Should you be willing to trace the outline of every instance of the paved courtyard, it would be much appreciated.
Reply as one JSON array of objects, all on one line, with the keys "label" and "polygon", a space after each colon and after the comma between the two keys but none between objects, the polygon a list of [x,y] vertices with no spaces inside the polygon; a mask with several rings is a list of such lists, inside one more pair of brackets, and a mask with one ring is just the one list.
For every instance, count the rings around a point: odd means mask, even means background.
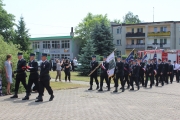
[{"label": "paved courtyard", "polygon": [[[153,87],[152,89],[146,88],[148,89],[142,88],[138,91],[130,92],[132,91],[127,90],[123,93],[119,92],[115,94],[111,92],[115,89],[113,87],[110,92],[105,91],[106,89],[105,87],[103,92],[98,92],[95,90],[91,91],[87,91],[88,88],[84,88],[64,90],[54,91],[55,98],[52,102],[48,102],[49,96],[46,91],[44,98],[44,102],[40,103],[36,103],[34,98],[38,95],[35,93],[33,93],[28,101],[22,101],[21,99],[26,94],[19,94],[19,99],[10,99],[9,96],[0,97],[0,120],[180,120],[180,84],[175,82],[172,84],[166,85],[163,87]],[[88,84],[86,81],[84,84]]]}]

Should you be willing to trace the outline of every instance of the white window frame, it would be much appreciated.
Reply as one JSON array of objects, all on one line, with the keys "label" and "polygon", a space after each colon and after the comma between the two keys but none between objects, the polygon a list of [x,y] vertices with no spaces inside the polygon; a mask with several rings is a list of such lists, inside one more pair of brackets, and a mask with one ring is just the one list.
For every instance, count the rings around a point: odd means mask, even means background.
[{"label": "white window frame", "polygon": [[34,49],[39,49],[40,45],[39,42],[33,42],[32,47]]},{"label": "white window frame", "polygon": [[[52,49],[60,49],[60,41],[51,41]],[[59,44],[59,48],[58,46]]]},{"label": "white window frame", "polygon": [[60,47],[64,49],[70,48],[70,40],[62,40],[61,43],[62,46]]},{"label": "white window frame", "polygon": [[[43,41],[43,49],[50,49],[51,48],[51,44],[50,41]],[[44,47],[44,45],[45,45],[45,46]]]},{"label": "white window frame", "polygon": [[154,27],[154,32],[156,33],[158,31],[157,27]]}]

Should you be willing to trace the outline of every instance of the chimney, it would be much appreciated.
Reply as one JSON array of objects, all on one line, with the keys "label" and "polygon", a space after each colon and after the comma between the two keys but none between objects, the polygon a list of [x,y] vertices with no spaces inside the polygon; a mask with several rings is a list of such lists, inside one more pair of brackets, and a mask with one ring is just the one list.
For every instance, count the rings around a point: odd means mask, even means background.
[{"label": "chimney", "polygon": [[71,27],[71,29],[70,36],[73,37],[74,37],[73,27]]}]

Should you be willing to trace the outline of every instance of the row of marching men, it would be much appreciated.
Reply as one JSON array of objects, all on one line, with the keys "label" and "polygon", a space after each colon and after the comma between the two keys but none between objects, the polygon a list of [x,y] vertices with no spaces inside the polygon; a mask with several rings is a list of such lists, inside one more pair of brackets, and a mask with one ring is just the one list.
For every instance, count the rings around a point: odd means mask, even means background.
[{"label": "row of marching men", "polygon": [[120,89],[121,89],[123,93],[125,90],[125,84],[127,84],[127,89],[134,90],[134,81],[136,85],[138,90],[140,89],[140,85],[144,86],[142,87],[147,87],[148,85],[148,81],[150,81],[150,87],[151,89],[153,85],[158,86],[159,82],[164,87],[164,83],[168,84],[173,82],[174,75],[176,75],[176,81],[179,82],[180,67],[175,60],[173,65],[170,60],[166,60],[162,61],[161,59],[151,59],[143,61],[142,59],[138,59],[134,60],[132,59],[128,62],[127,63],[126,59],[121,59],[121,56],[118,56],[117,59],[115,67],[114,76],[108,78],[108,74],[109,64],[106,60],[107,58],[108,57],[104,56],[103,62],[100,67],[101,71],[100,78],[100,85],[99,87],[99,82],[97,78],[97,66],[99,69],[98,63],[96,60],[96,56],[92,56],[92,60],[90,63],[90,71],[96,70],[90,75],[90,88],[87,90],[92,90],[93,83],[93,79],[95,79],[96,85],[97,85],[96,90],[101,91],[103,91],[103,82],[105,79],[107,86],[109,92],[110,90],[110,83],[112,78],[113,78],[115,85],[114,84],[115,90],[112,92],[118,92],[119,80],[121,85]]}]

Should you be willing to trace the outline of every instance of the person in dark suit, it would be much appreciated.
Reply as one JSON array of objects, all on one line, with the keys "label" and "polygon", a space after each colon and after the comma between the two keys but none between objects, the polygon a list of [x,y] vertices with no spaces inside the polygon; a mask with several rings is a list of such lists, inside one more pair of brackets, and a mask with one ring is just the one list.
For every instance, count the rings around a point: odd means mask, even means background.
[{"label": "person in dark suit", "polygon": [[163,63],[164,63],[164,81],[167,85],[168,83],[168,71],[169,65],[165,59]]},{"label": "person in dark suit", "polygon": [[[170,81],[172,85],[173,79],[173,74],[174,76],[173,71],[173,65],[171,64],[171,60],[168,60],[168,64],[169,64],[168,69],[168,73],[167,73],[169,78],[170,78]],[[169,80],[167,81],[168,83],[169,81]]]},{"label": "person in dark suit", "polygon": [[109,68],[109,64],[110,63],[106,62],[107,56],[104,56],[103,62],[100,67],[101,67],[100,81],[100,89],[97,91],[103,91],[102,86],[103,88],[103,84],[104,78],[106,82],[108,87],[108,91],[110,91],[110,84],[108,78],[108,73],[107,72]]},{"label": "person in dark suit", "polygon": [[40,73],[39,82],[39,96],[37,100],[34,102],[42,102],[43,100],[42,95],[43,97],[44,89],[45,87],[46,89],[50,95],[50,97],[49,101],[52,101],[54,97],[53,92],[53,91],[50,86],[50,79],[51,79],[49,74],[49,70],[50,64],[47,59],[47,54],[43,53],[42,54],[42,61]]},{"label": "person in dark suit", "polygon": [[148,63],[146,66],[146,73],[145,71],[146,77],[145,86],[143,87],[147,87],[148,81],[149,78],[150,80],[150,88],[152,88],[153,82],[153,78],[152,78],[154,74],[153,71],[154,73],[154,68],[152,62],[151,64],[151,60],[149,58]]},{"label": "person in dark suit", "polygon": [[126,59],[123,59],[124,65],[124,87],[127,81],[127,89],[131,88],[130,87],[129,74],[130,73],[129,70],[129,68],[130,70],[129,65],[126,61]]},{"label": "person in dark suit", "polygon": [[152,58],[152,62],[154,70],[152,78],[153,83],[152,83],[154,86],[155,82],[154,81],[156,77],[157,73],[157,61],[155,57],[153,60]]},{"label": "person in dark suit", "polygon": [[35,60],[35,55],[36,54],[32,53],[30,55],[30,61],[27,67],[26,68],[28,72],[30,72],[28,83],[27,87],[26,96],[21,100],[29,100],[30,92],[31,92],[31,88],[33,84],[34,83],[37,89],[37,91],[39,91],[38,78],[39,80],[38,68],[38,64]]},{"label": "person in dark suit", "polygon": [[69,60],[67,59],[66,58],[64,65],[65,79],[65,81],[66,83],[68,78],[69,82],[71,82],[70,75],[71,75],[70,72],[71,64]]},{"label": "person in dark suit", "polygon": [[118,80],[120,79],[122,90],[123,93],[125,91],[124,87],[124,83],[123,79],[124,75],[124,64],[121,60],[121,56],[118,56],[117,59],[115,70],[116,79],[115,80],[115,90],[112,92],[118,92]]},{"label": "person in dark suit", "polygon": [[142,60],[140,63],[139,76],[140,83],[141,83],[143,87],[144,85],[144,76],[145,70],[144,66],[145,68],[145,64]]},{"label": "person in dark suit", "polygon": [[92,57],[92,61],[90,63],[90,72],[92,72],[96,67],[96,69],[90,76],[90,88],[87,90],[92,90],[93,83],[93,79],[95,79],[96,85],[97,85],[96,90],[100,89],[99,88],[99,83],[97,78],[97,74],[98,70],[97,72],[98,62],[96,61],[96,57],[94,54]]},{"label": "person in dark suit", "polygon": [[26,75],[25,71],[26,67],[26,62],[23,58],[23,54],[22,53],[18,53],[18,60],[19,58],[17,65],[17,67],[16,71],[13,72],[18,74],[16,74],[15,91],[15,94],[10,98],[18,98],[18,91],[20,82],[21,82],[26,90],[27,90],[26,79]]},{"label": "person in dark suit", "polygon": [[159,77],[160,79],[161,85],[164,86],[163,76],[164,70],[164,64],[163,64],[161,59],[158,59],[158,65],[157,69],[156,82],[156,86],[158,86],[159,82]]},{"label": "person in dark suit", "polygon": [[139,79],[138,81],[139,75],[139,71],[140,67],[137,63],[137,60],[134,60],[133,63],[131,75],[131,82],[130,82],[132,87],[133,88],[129,89],[133,91],[134,90],[134,86],[133,82],[135,81],[136,85],[139,91],[140,87],[139,86]]}]

